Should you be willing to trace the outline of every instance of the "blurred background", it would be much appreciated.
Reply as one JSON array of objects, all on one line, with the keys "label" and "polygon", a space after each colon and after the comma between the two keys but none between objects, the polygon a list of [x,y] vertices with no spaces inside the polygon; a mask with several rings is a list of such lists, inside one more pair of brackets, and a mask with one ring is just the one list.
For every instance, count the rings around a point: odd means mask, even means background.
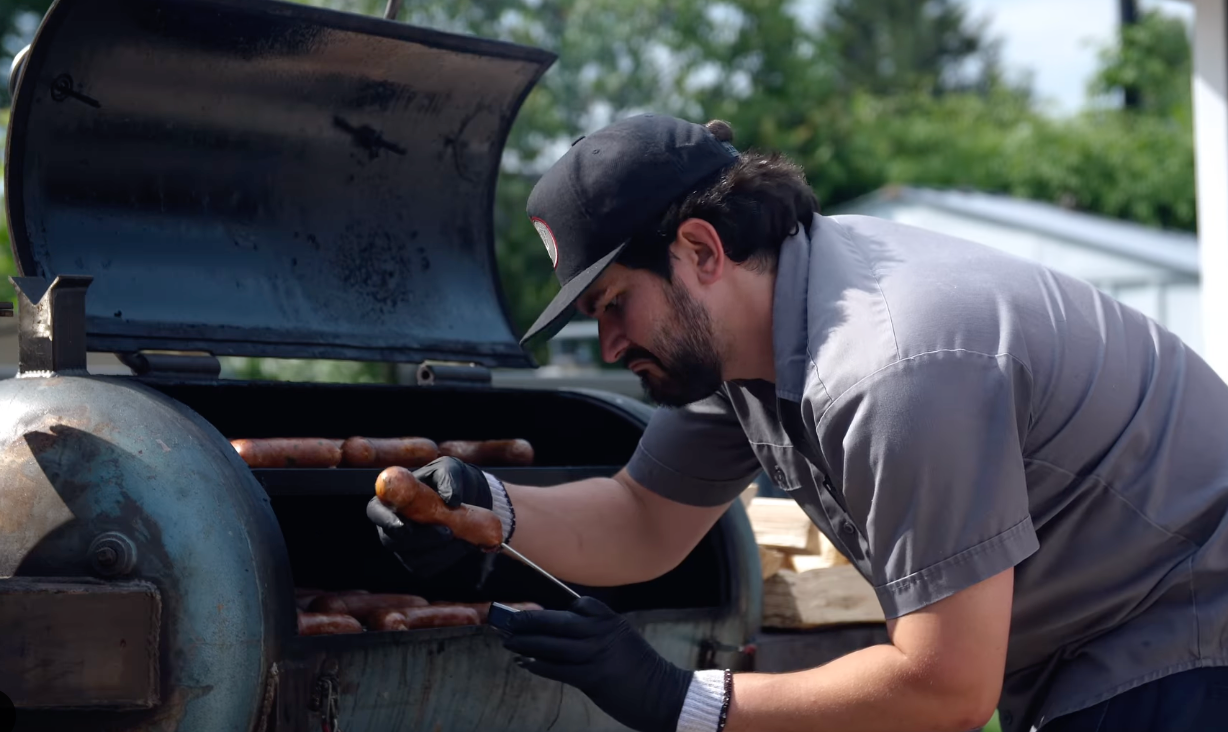
[{"label": "blurred background", "polygon": [[[534,180],[577,137],[627,114],[648,110],[700,120],[720,118],[733,123],[736,146],[782,150],[803,165],[826,213],[851,212],[885,216],[982,241],[1082,277],[1169,327],[1196,349],[1201,348],[1191,100],[1191,5],[1160,0],[404,0],[396,17],[404,22],[544,47],[560,57],[527,99],[510,135],[497,194],[497,251],[508,307],[518,329],[525,329],[558,289],[547,256],[523,209]],[[596,386],[643,398],[634,376],[600,362],[593,322],[579,320],[534,354],[543,368],[527,373],[496,373],[494,382]],[[378,382],[412,381],[412,371],[388,364],[224,358],[223,377]],[[0,0],[1,49],[7,61],[32,38],[49,0]],[[311,5],[383,17],[388,0],[303,0]],[[0,330],[0,378],[15,371],[15,334]],[[0,231],[0,275],[14,273],[6,231]],[[128,371],[100,356],[93,370]],[[7,123],[7,91],[0,90],[0,122]],[[3,278],[0,299],[12,299],[11,286]]]}]

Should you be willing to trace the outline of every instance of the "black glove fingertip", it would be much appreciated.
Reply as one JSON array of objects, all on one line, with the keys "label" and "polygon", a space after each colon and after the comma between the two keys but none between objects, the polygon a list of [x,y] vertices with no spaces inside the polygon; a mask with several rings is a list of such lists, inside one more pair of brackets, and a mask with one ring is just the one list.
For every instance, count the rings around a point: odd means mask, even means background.
[{"label": "black glove fingertip", "polygon": [[378,497],[374,497],[368,502],[366,511],[368,519],[381,528],[386,529],[400,529],[404,524],[394,511],[385,504]]}]

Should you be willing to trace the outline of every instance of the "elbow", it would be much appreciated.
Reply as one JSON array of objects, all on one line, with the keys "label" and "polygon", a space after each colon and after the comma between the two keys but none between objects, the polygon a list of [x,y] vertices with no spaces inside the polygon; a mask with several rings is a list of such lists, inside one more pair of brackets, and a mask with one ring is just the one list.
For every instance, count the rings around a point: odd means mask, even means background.
[{"label": "elbow", "polygon": [[984,680],[970,680],[966,683],[952,686],[942,696],[940,706],[946,710],[941,728],[950,732],[963,732],[980,729],[990,721],[994,714],[1000,699],[1001,683],[988,683]]},{"label": "elbow", "polygon": [[1001,678],[983,677],[978,678],[962,672],[944,672],[931,669],[913,678],[917,684],[914,688],[927,700],[923,707],[928,711],[927,727],[934,732],[964,732],[981,729],[990,721],[996,711],[1001,696]]},{"label": "elbow", "polygon": [[967,732],[967,730],[979,730],[988,724],[996,710],[998,700],[996,696],[991,702],[975,699],[965,699],[957,706],[953,707],[953,714],[951,723],[945,727],[951,732]]}]

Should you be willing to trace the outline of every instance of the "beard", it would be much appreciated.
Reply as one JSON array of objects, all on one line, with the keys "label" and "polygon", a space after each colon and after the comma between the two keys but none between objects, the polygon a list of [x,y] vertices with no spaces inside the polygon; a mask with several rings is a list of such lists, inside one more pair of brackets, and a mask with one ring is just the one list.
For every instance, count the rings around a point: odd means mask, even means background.
[{"label": "beard", "polygon": [[625,365],[641,359],[653,362],[661,373],[643,372],[640,376],[641,383],[650,398],[661,406],[682,407],[708,397],[715,393],[723,383],[721,362],[710,317],[705,308],[682,287],[670,283],[665,286],[666,300],[672,306],[673,315],[669,322],[661,327],[654,336],[651,351],[634,346],[629,348],[623,359]]}]

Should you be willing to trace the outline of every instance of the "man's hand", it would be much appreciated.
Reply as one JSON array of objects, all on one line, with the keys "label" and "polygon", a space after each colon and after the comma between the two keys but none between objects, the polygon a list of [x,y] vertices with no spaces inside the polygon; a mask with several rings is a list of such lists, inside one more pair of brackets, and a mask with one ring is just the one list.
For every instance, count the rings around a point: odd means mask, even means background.
[{"label": "man's hand", "polygon": [[[367,516],[377,527],[381,543],[396,554],[409,570],[422,577],[430,577],[469,555],[480,551],[477,547],[454,538],[451,531],[444,526],[416,524],[404,521],[392,509],[376,498],[372,498],[367,507]],[[463,503],[488,509],[492,507],[491,489],[483,470],[451,457],[440,458],[413,472],[419,480],[436,491],[451,509]]]},{"label": "man's hand", "polygon": [[534,674],[571,685],[581,690],[600,708],[619,722],[641,732],[674,732],[693,674],[663,659],[625,619],[594,598],[585,597],[574,602],[569,611],[521,611],[510,619],[504,647],[520,656],[516,663]]}]

